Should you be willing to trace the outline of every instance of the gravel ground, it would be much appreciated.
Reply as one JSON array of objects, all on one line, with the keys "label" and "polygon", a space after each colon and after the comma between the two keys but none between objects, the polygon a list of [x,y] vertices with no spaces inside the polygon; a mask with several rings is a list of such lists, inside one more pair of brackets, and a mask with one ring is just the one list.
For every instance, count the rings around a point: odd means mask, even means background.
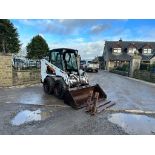
[{"label": "gravel ground", "polygon": [[[89,135],[104,134],[108,135],[121,134],[127,134],[121,128],[114,124],[109,122],[107,118],[108,114],[110,114],[110,112],[106,112],[95,116],[91,116],[85,113],[84,109],[78,110],[73,110],[73,109],[69,107],[65,108],[54,108],[48,107],[47,109],[43,108],[40,109],[44,110],[49,111],[51,110],[52,112],[51,116],[45,120],[41,121],[31,121],[33,122],[23,124],[19,126],[13,126],[11,123],[11,119],[20,111],[27,109],[32,110],[32,111],[37,109],[41,107],[35,106],[24,105],[10,104],[4,104],[6,105],[1,105],[0,114],[2,116],[0,119],[0,134],[28,134],[39,135],[43,134],[60,135],[70,134],[75,135]],[[7,110],[10,109],[12,110]]]},{"label": "gravel ground", "polygon": [[[123,128],[109,121],[109,116],[110,116],[118,111],[122,111],[128,109],[134,110],[155,111],[155,85],[146,83],[140,81],[136,81],[125,77],[102,71],[98,73],[89,73],[90,84],[94,84],[99,83],[99,84],[107,94],[109,99],[116,102],[116,106],[113,107],[108,111],[103,112],[95,116],[91,116],[85,113],[84,109],[75,110],[68,106],[64,105],[63,101],[56,99],[55,97],[44,94],[42,87],[40,84],[32,86],[20,88],[0,88],[0,134],[51,134],[64,134],[71,134],[75,135],[80,134],[84,135],[88,134],[93,135],[100,134],[107,135],[124,134],[128,134]],[[34,117],[40,120],[34,121],[27,122],[18,126],[12,124],[12,120],[21,112],[26,110],[28,110],[31,112],[39,110],[41,112]],[[24,113],[21,118],[22,120],[26,117]],[[150,117],[154,118],[154,114]]]}]

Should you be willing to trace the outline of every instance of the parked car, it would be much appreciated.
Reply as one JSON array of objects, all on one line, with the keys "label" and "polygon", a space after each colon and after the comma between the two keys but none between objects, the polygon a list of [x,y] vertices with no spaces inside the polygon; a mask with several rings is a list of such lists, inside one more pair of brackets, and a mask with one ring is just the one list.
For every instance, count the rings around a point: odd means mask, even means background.
[{"label": "parked car", "polygon": [[86,60],[81,60],[80,63],[80,69],[84,70],[85,72],[86,68]]},{"label": "parked car", "polygon": [[26,61],[18,58],[14,58],[13,61],[13,67],[21,69],[22,68],[26,68],[27,66],[27,65]]},{"label": "parked car", "polygon": [[18,69],[22,69],[35,68],[40,68],[41,64],[40,60],[36,60],[28,59],[24,57],[25,58],[15,57],[12,59],[12,64],[14,68]]},{"label": "parked car", "polygon": [[86,71],[97,72],[98,72],[99,68],[99,63],[97,62],[92,61],[88,61],[86,67]]},{"label": "parked car", "polygon": [[28,61],[29,67],[36,67],[36,61],[34,60],[30,60]]}]

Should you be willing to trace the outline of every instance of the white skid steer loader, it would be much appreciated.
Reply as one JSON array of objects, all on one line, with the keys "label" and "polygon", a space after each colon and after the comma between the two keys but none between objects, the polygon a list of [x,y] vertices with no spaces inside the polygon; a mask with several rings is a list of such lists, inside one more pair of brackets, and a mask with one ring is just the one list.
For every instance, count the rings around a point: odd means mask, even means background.
[{"label": "white skid steer loader", "polygon": [[95,86],[90,86],[89,83],[87,74],[83,71],[79,69],[80,64],[80,58],[77,50],[65,48],[61,48],[57,49],[54,49],[49,52],[49,60],[42,59],[41,62],[41,81],[43,84],[44,91],[48,94],[53,94],[57,97],[64,100],[65,103],[71,106],[76,109],[82,108],[88,104],[88,98],[91,102],[90,95],[91,92],[92,96],[92,101],[95,94],[96,93],[98,93],[98,101],[105,100],[107,96],[97,83]]}]

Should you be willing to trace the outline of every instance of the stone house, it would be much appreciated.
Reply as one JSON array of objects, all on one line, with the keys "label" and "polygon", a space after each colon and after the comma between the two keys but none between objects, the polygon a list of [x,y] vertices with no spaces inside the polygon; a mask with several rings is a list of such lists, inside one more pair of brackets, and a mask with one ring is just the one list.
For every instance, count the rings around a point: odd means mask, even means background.
[{"label": "stone house", "polygon": [[105,68],[106,70],[110,70],[116,67],[121,66],[126,63],[129,64],[135,54],[141,56],[141,62],[149,64],[151,64],[155,62],[155,42],[134,41],[124,41],[120,39],[119,41],[105,41],[105,43],[103,55],[104,62]]}]

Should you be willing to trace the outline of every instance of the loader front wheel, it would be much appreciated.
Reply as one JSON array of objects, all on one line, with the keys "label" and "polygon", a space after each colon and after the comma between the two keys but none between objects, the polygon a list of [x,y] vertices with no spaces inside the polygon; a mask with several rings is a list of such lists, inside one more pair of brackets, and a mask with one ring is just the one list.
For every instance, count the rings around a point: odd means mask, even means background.
[{"label": "loader front wheel", "polygon": [[54,95],[60,99],[63,99],[66,89],[66,85],[63,80],[58,80],[55,82],[54,91]]},{"label": "loader front wheel", "polygon": [[43,84],[44,92],[48,94],[53,94],[54,90],[54,85],[55,83],[53,79],[49,77],[46,77],[46,78]]}]

